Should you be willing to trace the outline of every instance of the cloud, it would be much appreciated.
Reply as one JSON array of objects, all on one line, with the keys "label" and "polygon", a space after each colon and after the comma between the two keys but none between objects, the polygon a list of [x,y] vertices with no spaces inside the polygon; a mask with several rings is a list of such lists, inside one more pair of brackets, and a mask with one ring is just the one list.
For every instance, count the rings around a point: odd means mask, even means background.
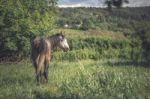
[{"label": "cloud", "polygon": [[[61,7],[105,7],[104,2],[106,1],[104,0],[59,0],[58,4],[60,8]],[[129,0],[129,4],[125,4],[124,6],[134,7],[145,6],[150,6],[150,0]]]},{"label": "cloud", "polygon": [[146,6],[150,6],[150,0],[128,0],[131,2],[127,5],[133,7]]},{"label": "cloud", "polygon": [[59,5],[59,7],[64,7],[62,8],[71,7],[83,7],[84,6],[85,8],[85,5],[79,4],[71,4],[67,5],[63,4],[65,5]]},{"label": "cloud", "polygon": [[105,0],[59,0],[59,4],[58,2],[60,8],[61,7],[100,7],[104,6],[104,3],[101,2]]}]

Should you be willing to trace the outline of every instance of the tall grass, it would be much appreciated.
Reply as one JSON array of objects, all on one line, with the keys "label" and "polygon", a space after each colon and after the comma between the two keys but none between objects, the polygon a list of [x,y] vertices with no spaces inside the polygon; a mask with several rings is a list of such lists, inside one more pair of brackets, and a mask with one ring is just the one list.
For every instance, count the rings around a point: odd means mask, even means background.
[{"label": "tall grass", "polygon": [[58,62],[54,61],[51,65],[49,69],[49,82],[50,83],[38,86],[37,87],[34,73],[34,69],[31,64],[10,64],[12,65],[2,64],[0,66],[0,98],[3,99],[58,99],[93,99],[146,99],[150,98],[150,94],[149,96],[150,90],[150,72],[149,68],[140,67],[136,67],[132,65],[112,65],[108,64],[103,61],[97,61],[85,60],[87,61],[82,61],[70,62],[66,61]]},{"label": "tall grass", "polygon": [[[143,54],[141,42],[140,40],[133,40],[133,41],[128,39],[123,36],[118,36],[118,38],[110,37],[114,35],[115,37],[117,37],[115,33],[115,35],[112,33],[105,33],[108,35],[102,36],[100,35],[105,35],[99,32],[97,32],[93,31],[98,34],[93,35],[95,36],[90,36],[90,33],[86,32],[84,35],[86,36],[84,36],[81,34],[81,36],[76,32],[77,35],[75,37],[71,36],[71,37],[69,36],[68,41],[71,50],[69,53],[65,54],[59,51],[54,53],[54,59],[59,60],[70,60],[75,61],[73,60],[88,59],[92,59],[96,60],[105,59],[121,59],[132,60],[136,62],[141,61],[142,61]],[[70,28],[68,32],[66,29],[66,36],[70,35],[71,35],[69,31],[71,31],[71,29]],[[75,33],[73,30],[72,31]],[[79,32],[82,33],[81,31]]]}]

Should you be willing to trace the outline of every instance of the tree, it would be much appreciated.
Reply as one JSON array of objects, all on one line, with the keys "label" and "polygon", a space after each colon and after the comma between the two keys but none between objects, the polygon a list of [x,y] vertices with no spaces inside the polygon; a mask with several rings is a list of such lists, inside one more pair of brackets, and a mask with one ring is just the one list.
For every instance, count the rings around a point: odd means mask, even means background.
[{"label": "tree", "polygon": [[18,56],[28,55],[30,47],[30,42],[34,37],[39,36],[44,36],[48,35],[50,31],[54,28],[55,24],[55,16],[54,9],[57,2],[57,0],[1,0],[0,3],[0,41],[2,41],[3,49],[6,53],[5,54],[6,56],[9,51],[9,54],[16,53],[18,54]]},{"label": "tree", "polygon": [[123,3],[129,3],[129,1],[127,0],[106,0],[105,3],[110,11],[112,8],[112,6],[119,8],[122,7]]}]

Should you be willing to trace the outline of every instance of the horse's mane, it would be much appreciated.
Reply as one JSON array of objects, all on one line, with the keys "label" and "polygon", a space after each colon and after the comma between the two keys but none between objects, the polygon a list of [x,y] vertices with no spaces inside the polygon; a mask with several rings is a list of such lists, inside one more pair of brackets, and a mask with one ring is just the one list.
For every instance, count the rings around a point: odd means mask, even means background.
[{"label": "horse's mane", "polygon": [[48,39],[54,38],[55,37],[62,36],[64,39],[64,35],[61,33],[56,33],[56,34],[49,36]]}]

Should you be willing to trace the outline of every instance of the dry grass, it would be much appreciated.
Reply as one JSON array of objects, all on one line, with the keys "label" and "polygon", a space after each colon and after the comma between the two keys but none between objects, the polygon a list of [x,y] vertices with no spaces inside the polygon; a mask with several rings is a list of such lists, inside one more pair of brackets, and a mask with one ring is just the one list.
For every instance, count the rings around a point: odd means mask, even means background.
[{"label": "dry grass", "polygon": [[103,30],[99,28],[92,30],[90,30],[86,33],[90,36],[100,36],[105,38],[114,39],[120,40],[121,39],[127,39],[124,35],[123,33],[119,32],[115,32],[111,31]]}]

